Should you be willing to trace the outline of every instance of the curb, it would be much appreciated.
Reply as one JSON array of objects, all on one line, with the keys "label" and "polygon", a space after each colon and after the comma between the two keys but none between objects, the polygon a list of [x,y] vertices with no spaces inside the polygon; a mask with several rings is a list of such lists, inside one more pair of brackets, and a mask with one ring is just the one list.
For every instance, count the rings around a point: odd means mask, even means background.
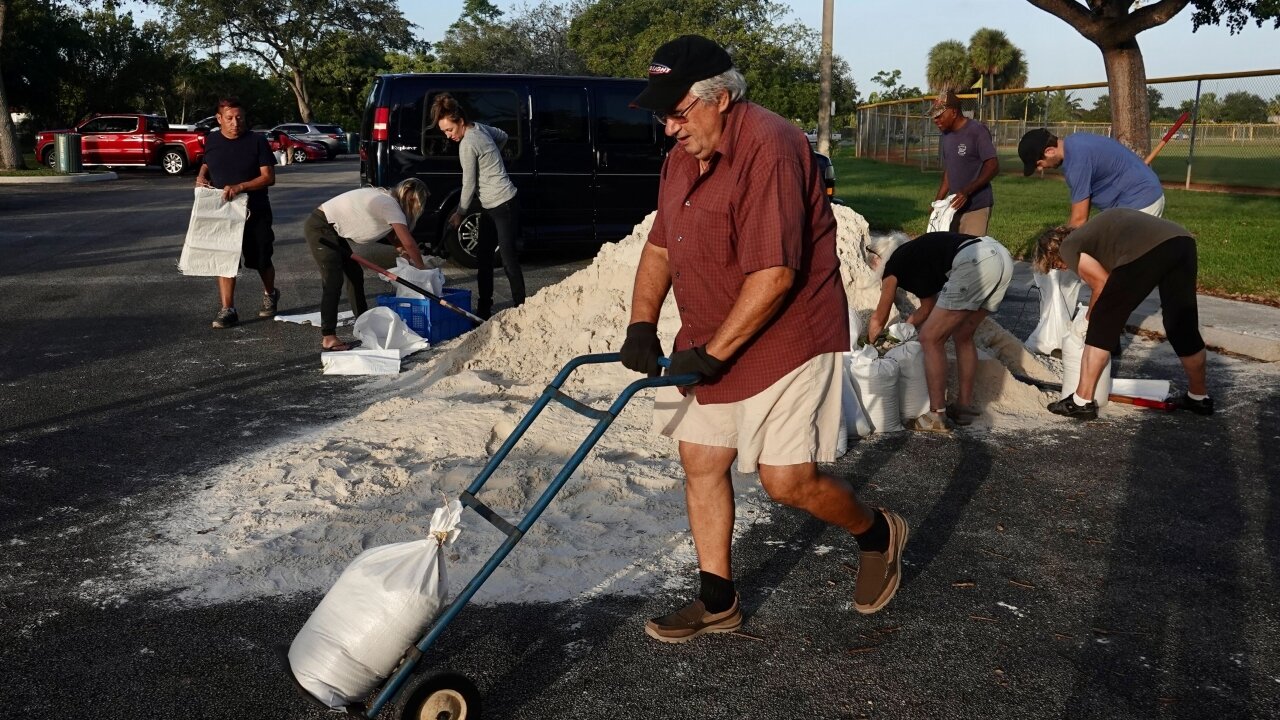
[{"label": "curb", "polygon": [[119,179],[115,172],[104,172],[102,173],[82,173],[54,176],[0,176],[0,185],[10,185],[29,184],[33,185],[48,184],[76,184],[109,181]]},{"label": "curb", "polygon": [[[1280,340],[1258,336],[1216,327],[1206,324],[1202,320],[1201,334],[1205,343],[1210,349],[1222,351],[1264,362],[1280,362]],[[1131,331],[1140,331],[1154,335],[1166,340],[1161,313],[1142,315],[1136,313],[1130,316],[1126,328]]]}]

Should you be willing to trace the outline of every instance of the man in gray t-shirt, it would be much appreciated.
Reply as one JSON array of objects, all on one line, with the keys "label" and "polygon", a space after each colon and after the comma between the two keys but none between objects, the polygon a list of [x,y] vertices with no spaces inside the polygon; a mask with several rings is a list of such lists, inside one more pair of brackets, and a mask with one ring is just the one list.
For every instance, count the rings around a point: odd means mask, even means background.
[{"label": "man in gray t-shirt", "polygon": [[951,227],[951,231],[977,236],[986,236],[993,202],[993,193],[990,183],[999,171],[999,164],[989,129],[979,121],[964,117],[959,99],[954,92],[944,91],[938,97],[931,111],[932,120],[942,133],[941,150],[944,173],[934,201],[943,200],[949,193],[955,195],[951,205],[956,211]]}]

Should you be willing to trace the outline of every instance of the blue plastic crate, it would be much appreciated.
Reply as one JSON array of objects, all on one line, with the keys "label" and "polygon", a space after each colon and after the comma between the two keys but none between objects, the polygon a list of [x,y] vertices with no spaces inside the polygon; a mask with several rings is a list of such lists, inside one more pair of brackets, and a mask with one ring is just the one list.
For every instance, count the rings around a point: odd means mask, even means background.
[{"label": "blue plastic crate", "polygon": [[[472,321],[430,299],[401,298],[391,294],[377,296],[377,305],[389,307],[399,315],[410,328],[433,344],[441,343],[458,336],[472,329]],[[451,288],[444,288],[440,296],[448,302],[465,310],[471,311],[471,292],[465,289]]]}]

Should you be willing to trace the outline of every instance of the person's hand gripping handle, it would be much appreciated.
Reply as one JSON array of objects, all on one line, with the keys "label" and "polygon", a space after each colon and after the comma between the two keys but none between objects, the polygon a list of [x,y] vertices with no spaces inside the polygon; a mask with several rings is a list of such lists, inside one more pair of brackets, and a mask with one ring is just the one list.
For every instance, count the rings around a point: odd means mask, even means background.
[{"label": "person's hand gripping handle", "polygon": [[647,322],[635,322],[628,326],[625,340],[620,351],[620,359],[624,367],[651,377],[660,376],[660,367],[658,361],[663,355],[661,344],[657,334],[657,327],[655,323]]}]

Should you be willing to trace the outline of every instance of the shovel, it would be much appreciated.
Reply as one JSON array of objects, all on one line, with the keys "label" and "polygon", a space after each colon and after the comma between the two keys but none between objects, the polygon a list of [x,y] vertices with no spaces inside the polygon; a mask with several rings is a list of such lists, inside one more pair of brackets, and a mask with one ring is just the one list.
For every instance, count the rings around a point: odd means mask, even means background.
[{"label": "shovel", "polygon": [[482,324],[485,320],[451,303],[423,288],[400,277],[394,273],[349,251],[322,240],[322,243],[363,266],[386,278],[437,302],[443,307],[467,318],[477,325]]},{"label": "shovel", "polygon": [[[1108,400],[1115,403],[1126,404],[1169,412],[1176,410],[1177,406],[1175,403],[1117,394],[1108,394]],[[1038,380],[1013,372],[1013,377],[1019,381],[1047,391],[1062,392],[1062,384]]]}]

